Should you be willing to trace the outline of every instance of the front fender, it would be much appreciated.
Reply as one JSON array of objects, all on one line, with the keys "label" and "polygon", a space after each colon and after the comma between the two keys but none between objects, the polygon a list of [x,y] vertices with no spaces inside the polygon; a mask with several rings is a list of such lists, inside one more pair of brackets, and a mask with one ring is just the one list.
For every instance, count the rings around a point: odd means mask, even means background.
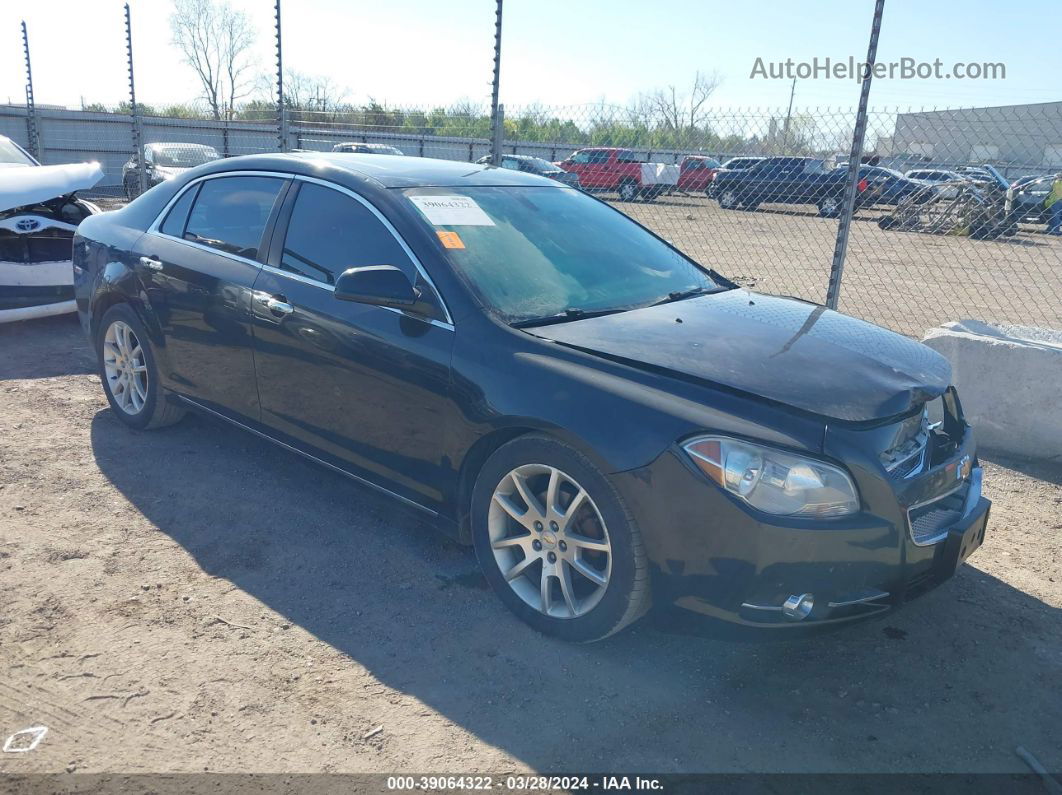
[{"label": "front fender", "polygon": [[823,422],[786,411],[767,402],[666,377],[518,333],[503,331],[501,339],[489,334],[473,334],[471,343],[461,334],[455,344],[454,379],[467,424],[463,432],[473,439],[503,427],[530,428],[550,433],[584,451],[604,472],[613,473],[645,466],[679,440],[697,432],[711,431],[753,438],[791,448],[821,452]]}]

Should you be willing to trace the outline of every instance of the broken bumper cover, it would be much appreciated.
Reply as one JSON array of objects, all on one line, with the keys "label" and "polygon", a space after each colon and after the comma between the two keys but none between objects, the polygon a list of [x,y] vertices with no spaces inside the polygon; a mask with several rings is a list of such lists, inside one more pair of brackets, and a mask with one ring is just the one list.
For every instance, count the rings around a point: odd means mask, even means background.
[{"label": "broken bumper cover", "polygon": [[70,260],[53,262],[17,263],[0,261],[0,322],[9,322],[63,314],[75,311],[72,265]]}]

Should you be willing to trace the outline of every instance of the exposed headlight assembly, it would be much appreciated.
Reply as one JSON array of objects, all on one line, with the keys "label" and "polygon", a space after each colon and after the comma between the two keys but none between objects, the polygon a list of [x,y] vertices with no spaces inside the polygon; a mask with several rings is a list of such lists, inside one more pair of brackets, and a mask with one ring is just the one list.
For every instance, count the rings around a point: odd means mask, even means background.
[{"label": "exposed headlight assembly", "polygon": [[705,436],[686,441],[683,448],[702,472],[720,486],[758,510],[777,515],[804,517],[834,518],[855,513],[859,510],[859,498],[851,477],[842,469],[824,462],[762,445],[725,437]]}]

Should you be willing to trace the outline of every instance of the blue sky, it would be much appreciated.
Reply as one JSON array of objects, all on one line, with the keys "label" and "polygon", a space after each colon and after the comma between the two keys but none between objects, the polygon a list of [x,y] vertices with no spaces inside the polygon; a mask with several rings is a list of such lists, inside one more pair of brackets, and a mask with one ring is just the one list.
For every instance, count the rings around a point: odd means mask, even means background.
[{"label": "blue sky", "polygon": [[[756,57],[769,61],[864,58],[872,0],[724,3],[689,0],[506,0],[502,99],[511,107],[530,104],[571,105],[602,100],[623,103],[636,93],[671,84],[686,86],[696,71],[718,74],[722,81],[711,101],[715,107],[783,107],[788,100],[790,81],[749,79]],[[489,100],[494,0],[284,0],[285,63],[303,72],[329,76],[355,102],[370,96],[393,105],[446,104],[462,99]],[[1031,0],[1010,4],[980,0],[888,0],[878,60],[942,60],[947,70],[955,61],[1005,63],[1005,80],[877,80],[870,100],[873,106],[953,107],[1062,100],[1062,0]],[[126,98],[121,0],[5,0],[0,9],[0,101],[22,101],[24,84],[19,20],[29,24],[37,102],[76,106],[83,100],[113,103]],[[138,97],[158,104],[191,100],[197,94],[196,80],[169,43],[169,0],[132,0]],[[798,80],[796,107],[855,105],[859,86],[850,80]],[[255,53],[264,74],[271,69],[272,0],[231,0],[253,17],[261,35]]]}]

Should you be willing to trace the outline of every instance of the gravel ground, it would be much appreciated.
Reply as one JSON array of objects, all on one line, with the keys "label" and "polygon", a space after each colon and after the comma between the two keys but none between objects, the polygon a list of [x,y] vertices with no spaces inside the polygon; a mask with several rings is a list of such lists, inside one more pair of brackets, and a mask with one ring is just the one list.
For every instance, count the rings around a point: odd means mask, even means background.
[{"label": "gravel ground", "polygon": [[[886,211],[880,208],[861,209],[852,224],[839,304],[841,311],[921,339],[926,330],[945,322],[969,318],[1062,329],[1062,239],[1043,234],[1044,227],[1024,226],[1015,237],[987,240],[880,229],[875,221]],[[813,207],[768,205],[755,212],[724,210],[707,197],[673,195],[652,202],[615,205],[702,262],[745,285],[770,293],[793,295],[820,303],[824,302],[839,221],[817,217]]]},{"label": "gravel ground", "polygon": [[328,472],[240,431],[195,416],[161,432],[132,432],[111,416],[92,368],[91,354],[72,317],[0,327],[0,735],[41,724],[50,730],[36,751],[0,755],[0,772],[287,772],[734,771],[1025,772],[1013,749],[1023,744],[1053,771],[1062,768],[1062,468],[993,460],[986,464],[986,494],[995,501],[987,543],[951,581],[887,619],[807,641],[743,644],[680,633],[657,619],[595,646],[571,646],[539,636],[512,618],[485,588],[471,552],[448,541],[399,508]]}]

